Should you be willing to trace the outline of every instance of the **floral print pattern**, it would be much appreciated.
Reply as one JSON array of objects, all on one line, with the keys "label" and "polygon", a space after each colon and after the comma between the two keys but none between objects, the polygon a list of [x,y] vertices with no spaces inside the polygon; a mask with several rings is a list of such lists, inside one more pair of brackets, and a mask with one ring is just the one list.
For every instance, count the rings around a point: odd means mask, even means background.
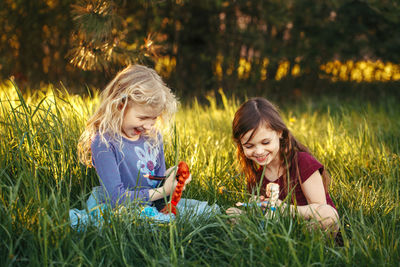
[{"label": "floral print pattern", "polygon": [[[152,147],[148,142],[144,142],[143,148],[136,146],[135,149],[136,154],[138,158],[137,165],[137,167],[142,175],[155,175],[155,171],[156,167],[158,164],[157,157],[159,153],[159,149],[156,147]],[[149,185],[153,186],[151,187],[155,187],[158,185],[159,181],[146,178]]]}]

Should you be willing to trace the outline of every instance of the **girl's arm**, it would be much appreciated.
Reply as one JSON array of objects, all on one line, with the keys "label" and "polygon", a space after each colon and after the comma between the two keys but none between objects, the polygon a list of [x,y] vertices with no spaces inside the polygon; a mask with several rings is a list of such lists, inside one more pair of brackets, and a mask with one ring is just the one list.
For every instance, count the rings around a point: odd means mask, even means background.
[{"label": "girl's arm", "polygon": [[164,198],[165,196],[169,196],[177,184],[177,182],[175,178],[177,169],[176,171],[175,166],[170,168],[166,171],[166,175],[168,175],[168,177],[165,181],[163,186],[149,190],[149,201],[153,201]]},{"label": "girl's arm", "polygon": [[106,200],[109,200],[114,207],[117,204],[122,204],[126,201],[139,201],[145,203],[149,201],[149,189],[140,186],[140,182],[139,180],[138,185],[133,188],[129,189],[124,186],[119,168],[120,161],[118,162],[116,154],[117,149],[110,142],[108,147],[101,141],[97,137],[92,145],[92,155],[95,168],[100,180],[101,184],[105,190],[106,196]]},{"label": "girl's arm", "polygon": [[[301,188],[307,200],[308,205],[300,206],[295,206],[291,204],[289,208],[292,216],[293,216],[297,213],[305,219],[316,219],[322,226],[325,229],[332,227],[336,229],[338,228],[337,225],[339,217],[335,208],[327,204],[326,199],[326,195],[321,175],[319,171],[317,170],[304,182],[301,184]],[[283,202],[282,206],[283,208],[287,208],[287,204]],[[282,202],[278,200],[278,205]]]},{"label": "girl's arm", "polygon": [[305,217],[307,220],[313,214],[309,214],[310,209],[316,205],[325,205],[327,204],[326,199],[326,195],[323,183],[322,177],[319,171],[317,169],[305,182],[301,183],[301,188],[306,198],[309,205],[304,206],[302,207],[306,207],[312,205],[310,208],[305,208],[304,209],[300,208],[299,213]]},{"label": "girl's arm", "polygon": [[[160,163],[155,172],[155,175],[161,177],[164,175],[169,176],[165,181],[163,186],[149,190],[149,201],[155,201],[164,198],[170,195],[175,189],[177,185],[176,173],[177,171],[177,166],[170,167],[168,170],[166,170],[163,143],[163,139],[161,134],[158,134],[159,142],[159,146],[158,161]],[[184,190],[186,185],[191,181],[191,174],[190,177],[185,181],[185,185],[183,189]]]}]

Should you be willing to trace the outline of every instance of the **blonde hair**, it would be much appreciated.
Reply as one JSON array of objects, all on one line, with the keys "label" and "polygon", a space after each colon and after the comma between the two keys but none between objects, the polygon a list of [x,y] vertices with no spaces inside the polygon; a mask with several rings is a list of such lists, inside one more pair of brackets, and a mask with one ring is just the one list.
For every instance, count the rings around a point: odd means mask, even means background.
[{"label": "blonde hair", "polygon": [[[162,80],[155,70],[141,65],[130,65],[118,73],[114,79],[108,84],[100,96],[100,103],[97,109],[88,121],[86,127],[79,140],[78,147],[78,155],[81,162],[89,167],[92,166],[91,155],[91,144],[97,134],[100,136],[102,142],[108,145],[105,134],[120,144],[120,150],[122,147],[122,142],[121,129],[126,108],[135,105],[149,105],[162,111],[160,118],[162,122],[168,122],[177,109],[178,102],[175,96]],[[154,131],[149,133],[149,137],[155,143],[159,142],[155,131]]]}]

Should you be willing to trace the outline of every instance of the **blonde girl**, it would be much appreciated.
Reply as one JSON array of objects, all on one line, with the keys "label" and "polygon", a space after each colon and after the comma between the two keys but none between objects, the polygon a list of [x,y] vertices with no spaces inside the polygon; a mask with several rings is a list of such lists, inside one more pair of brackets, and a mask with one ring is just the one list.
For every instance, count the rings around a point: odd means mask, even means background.
[{"label": "blonde girl", "polygon": [[126,201],[139,201],[143,203],[149,203],[170,194],[177,184],[172,173],[161,188],[157,188],[159,181],[150,180],[146,175],[164,176],[166,171],[161,134],[157,133],[155,126],[157,121],[171,116],[177,111],[177,101],[174,95],[154,70],[139,64],[127,67],[116,75],[101,94],[101,101],[99,107],[88,121],[86,127],[78,143],[78,152],[80,160],[88,166],[94,166],[100,179],[104,194],[103,201],[106,196],[110,201],[112,205],[121,204]]},{"label": "blonde girl", "polygon": [[[279,184],[280,192],[277,206],[288,208],[293,215],[298,214],[306,219],[316,219],[323,229],[332,229],[335,233],[338,229],[338,214],[335,206],[328,192],[330,178],[322,164],[315,159],[307,148],[294,137],[286,126],[274,105],[264,98],[253,98],[242,104],[237,111],[232,124],[233,138],[237,146],[237,152],[240,165],[247,179],[247,186],[249,193],[256,194],[258,189],[261,200],[268,199],[267,185],[271,183]],[[226,213],[231,214],[241,213],[241,209],[229,208]],[[289,195],[290,201],[289,207],[283,202]],[[264,177],[261,176],[264,168]]]},{"label": "blonde girl", "polygon": [[[175,96],[153,69],[139,65],[135,65],[127,67],[116,75],[101,94],[101,101],[99,107],[88,121],[85,129],[79,141],[78,152],[80,160],[88,166],[94,166],[99,177],[101,186],[95,188],[87,203],[88,209],[94,207],[100,203],[108,202],[113,206],[135,203],[149,207],[161,202],[165,205],[165,200],[174,190],[177,184],[175,173],[172,169],[166,170],[162,136],[157,130],[163,122],[168,122],[177,110],[177,101]],[[196,200],[181,199],[177,207],[180,212],[189,207],[196,206],[198,212],[204,211],[207,204]],[[84,211],[70,210],[70,216],[73,226],[87,218],[88,214]],[[167,176],[163,184],[158,180],[150,179],[150,176]],[[186,181],[185,185],[191,181],[191,175]],[[170,220],[166,218],[161,216],[162,220]],[[163,205],[158,205],[159,210]]]}]

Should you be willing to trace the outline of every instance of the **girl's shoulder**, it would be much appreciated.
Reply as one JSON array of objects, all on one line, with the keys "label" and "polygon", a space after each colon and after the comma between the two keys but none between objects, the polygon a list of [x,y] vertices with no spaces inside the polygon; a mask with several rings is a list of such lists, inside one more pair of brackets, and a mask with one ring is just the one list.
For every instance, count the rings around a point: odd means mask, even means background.
[{"label": "girl's shoulder", "polygon": [[302,151],[298,151],[297,154],[297,156],[298,160],[302,160],[307,161],[314,160],[312,159],[316,160],[310,153]]},{"label": "girl's shoulder", "polygon": [[314,156],[307,152],[297,152],[297,162],[299,171],[302,178],[303,182],[316,171],[319,170],[321,174],[324,168],[324,167]]},{"label": "girl's shoulder", "polygon": [[92,150],[98,148],[105,148],[114,147],[117,145],[117,141],[113,138],[107,133],[101,135],[100,133],[97,133],[94,137],[91,143],[91,146]]},{"label": "girl's shoulder", "polygon": [[92,140],[92,144],[97,144],[101,142],[110,142],[112,140],[109,134],[106,133],[102,135],[101,135],[98,131]]},{"label": "girl's shoulder", "polygon": [[321,164],[314,156],[307,152],[297,152],[297,159],[299,166],[300,164],[304,165],[317,164]]}]

